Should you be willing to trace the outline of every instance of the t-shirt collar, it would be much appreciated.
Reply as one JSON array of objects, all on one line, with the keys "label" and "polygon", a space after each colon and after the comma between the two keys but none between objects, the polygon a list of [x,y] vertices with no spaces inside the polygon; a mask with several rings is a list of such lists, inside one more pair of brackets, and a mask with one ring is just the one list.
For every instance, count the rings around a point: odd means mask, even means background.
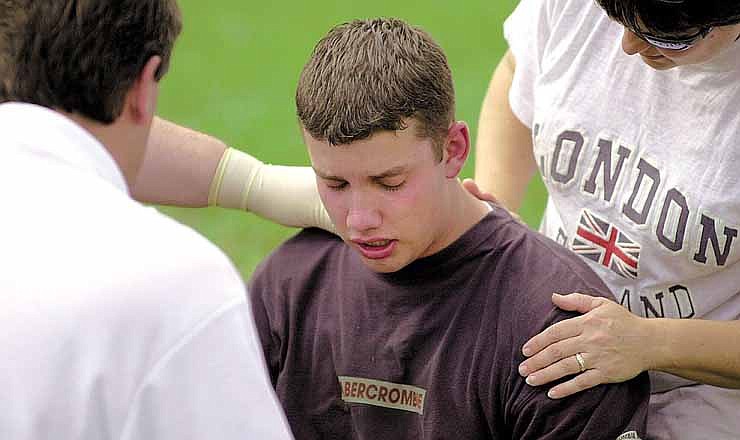
[{"label": "t-shirt collar", "polygon": [[388,273],[374,273],[376,277],[392,283],[418,283],[420,279],[427,281],[439,277],[446,277],[473,254],[487,251],[480,246],[490,235],[494,234],[500,225],[514,220],[503,208],[488,204],[492,208],[487,215],[447,247],[432,255],[418,259],[396,272]]},{"label": "t-shirt collar", "polygon": [[[60,113],[38,105],[23,103],[0,103],[0,131],[5,139],[12,140],[9,144],[18,149],[17,153],[33,153],[68,165],[78,169],[94,173],[128,195],[129,191],[122,172],[109,152],[97,138],[75,122]],[[3,154],[12,153],[6,150]]]}]

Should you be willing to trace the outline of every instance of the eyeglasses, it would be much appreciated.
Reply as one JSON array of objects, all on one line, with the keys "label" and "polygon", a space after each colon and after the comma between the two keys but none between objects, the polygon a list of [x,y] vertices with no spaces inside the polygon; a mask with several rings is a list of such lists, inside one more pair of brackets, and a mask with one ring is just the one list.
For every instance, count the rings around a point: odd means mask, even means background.
[{"label": "eyeglasses", "polygon": [[657,48],[675,51],[683,51],[688,49],[695,45],[700,40],[707,36],[712,31],[713,27],[706,27],[701,29],[696,33],[688,37],[676,38],[658,37],[643,33],[634,33],[651,45]]}]

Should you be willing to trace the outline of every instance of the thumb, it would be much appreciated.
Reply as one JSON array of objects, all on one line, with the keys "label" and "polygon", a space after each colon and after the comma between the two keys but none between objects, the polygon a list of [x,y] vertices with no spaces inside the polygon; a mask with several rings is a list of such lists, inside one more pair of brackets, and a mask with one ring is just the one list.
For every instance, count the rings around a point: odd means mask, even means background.
[{"label": "thumb", "polygon": [[575,311],[581,313],[586,313],[596,308],[602,304],[602,298],[586,295],[579,293],[574,293],[563,295],[557,293],[553,293],[552,298],[553,303],[559,308],[568,311]]},{"label": "thumb", "polygon": [[464,188],[471,194],[475,197],[481,200],[497,203],[499,202],[496,199],[492,194],[482,191],[474,180],[469,178],[465,178],[462,183]]}]

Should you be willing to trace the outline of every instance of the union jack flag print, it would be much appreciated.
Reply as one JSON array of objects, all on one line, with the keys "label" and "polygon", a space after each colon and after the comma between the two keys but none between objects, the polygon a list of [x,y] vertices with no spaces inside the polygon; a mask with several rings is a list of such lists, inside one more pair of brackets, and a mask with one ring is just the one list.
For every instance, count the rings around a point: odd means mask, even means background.
[{"label": "union jack flag print", "polygon": [[636,279],[638,275],[638,266],[640,251],[640,245],[635,242],[613,225],[597,217],[587,210],[583,210],[577,230],[572,243],[571,249],[578,254],[596,262],[610,269],[624,278]]}]

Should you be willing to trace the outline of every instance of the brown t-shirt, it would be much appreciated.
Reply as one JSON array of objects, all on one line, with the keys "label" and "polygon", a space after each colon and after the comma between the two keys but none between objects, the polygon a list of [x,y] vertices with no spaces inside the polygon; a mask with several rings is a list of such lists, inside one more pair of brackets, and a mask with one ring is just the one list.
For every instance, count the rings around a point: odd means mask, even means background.
[{"label": "brown t-shirt", "polygon": [[317,229],[304,230],[277,249],[257,270],[249,286],[254,312],[271,378],[297,439],[616,439],[629,430],[644,435],[650,383],[645,374],[625,383],[599,386],[558,401],[546,397],[547,387],[529,387],[516,369],[523,360],[520,347],[531,337],[558,320],[574,316],[553,307],[550,294],[577,291],[606,297],[609,292],[597,276],[574,254],[516,222],[501,209],[496,209],[451,245],[392,274],[379,274],[367,269],[356,253],[335,236]]}]

